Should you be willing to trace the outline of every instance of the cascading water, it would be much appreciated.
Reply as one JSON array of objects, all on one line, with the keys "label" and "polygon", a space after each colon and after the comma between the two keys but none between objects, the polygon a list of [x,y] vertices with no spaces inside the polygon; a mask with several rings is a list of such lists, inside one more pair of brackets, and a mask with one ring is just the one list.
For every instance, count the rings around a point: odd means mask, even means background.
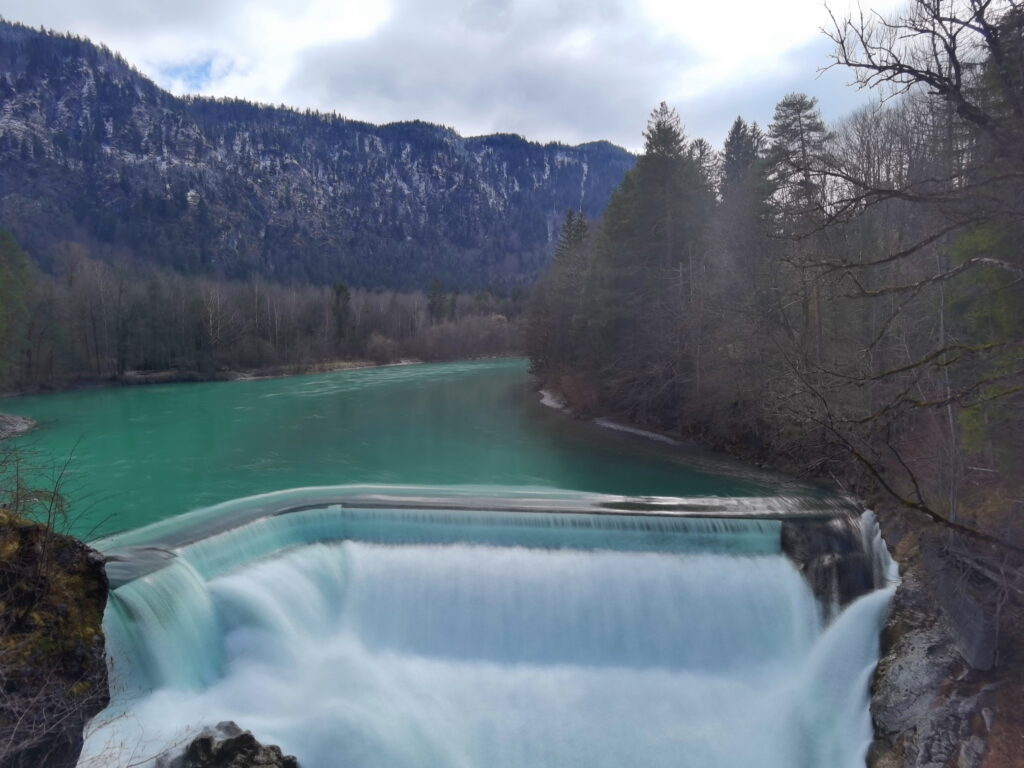
[{"label": "cascading water", "polygon": [[[297,757],[304,768],[477,768],[669,766],[720,768],[861,768],[871,735],[867,709],[867,680],[877,658],[877,636],[892,589],[882,588],[863,596],[824,627],[819,602],[793,564],[781,553],[779,521],[612,514],[361,509],[323,506],[259,519],[176,549],[177,556],[114,590],[106,620],[115,701],[93,726],[80,766],[125,765],[146,760],[201,726],[231,719]],[[881,554],[878,567],[892,574]]]}]

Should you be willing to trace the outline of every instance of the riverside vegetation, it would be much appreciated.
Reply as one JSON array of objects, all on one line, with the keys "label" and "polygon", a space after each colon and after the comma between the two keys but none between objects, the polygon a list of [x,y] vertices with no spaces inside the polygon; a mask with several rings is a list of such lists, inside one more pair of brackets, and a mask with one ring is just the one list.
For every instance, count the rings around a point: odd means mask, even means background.
[{"label": "riverside vegetation", "polygon": [[30,452],[15,449],[0,437],[0,682],[0,765],[4,768],[71,768],[77,763],[87,722],[109,704],[109,693],[102,624],[108,589],[103,558],[80,541],[61,532],[67,528],[67,504],[62,492],[65,467],[57,469],[45,491],[27,478],[41,476]]},{"label": "riverside vegetation", "polygon": [[[536,285],[527,322],[527,347],[535,374],[579,414],[609,413],[657,429],[689,435],[756,461],[829,478],[887,511],[882,521],[901,551],[908,579],[897,604],[917,606],[892,624],[887,643],[905,654],[883,665],[879,684],[892,699],[874,710],[882,743],[873,757],[881,765],[979,765],[985,750],[967,743],[981,732],[967,722],[979,712],[977,695],[991,685],[1004,691],[1003,733],[1013,741],[1024,650],[1024,429],[1024,290],[1024,11],[1015,3],[917,1],[901,17],[834,19],[835,65],[850,67],[862,85],[883,89],[891,98],[826,128],[813,99],[794,93],[781,99],[766,130],[737,118],[720,154],[701,139],[687,139],[675,112],[663,104],[651,114],[642,155],[597,222],[569,213],[551,266]],[[927,724],[941,708],[924,706],[941,686],[963,691],[962,711],[940,727]],[[927,660],[908,673],[906,656],[955,644],[964,665],[929,671]]]},{"label": "riverside vegetation", "polygon": [[259,277],[230,281],[180,274],[149,265],[123,261],[114,265],[81,253],[61,259],[53,272],[44,272],[25,255],[10,233],[0,228],[0,389],[28,391],[59,388],[85,382],[210,379],[232,371],[295,372],[340,360],[364,360],[382,364],[408,358],[431,360],[511,354],[519,350],[519,318],[524,304],[522,291],[503,296],[485,291],[468,294],[446,290],[436,279],[428,291],[405,292],[353,289],[341,282],[326,286],[273,283]]}]

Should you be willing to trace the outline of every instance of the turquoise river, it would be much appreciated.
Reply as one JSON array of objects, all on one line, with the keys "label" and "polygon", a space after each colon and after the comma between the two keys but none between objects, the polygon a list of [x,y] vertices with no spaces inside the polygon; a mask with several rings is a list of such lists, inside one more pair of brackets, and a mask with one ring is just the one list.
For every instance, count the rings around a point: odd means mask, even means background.
[{"label": "turquoise river", "polygon": [[[89,725],[79,768],[165,768],[200,729],[230,720],[296,757],[304,768],[862,768],[872,736],[867,689],[878,655],[878,635],[897,579],[872,515],[840,504],[827,494],[695,448],[627,432],[618,425],[581,422],[541,403],[521,359],[386,367],[280,379],[89,390],[0,401],[0,410],[36,418],[40,427],[17,441],[39,463],[71,458],[64,490],[72,503],[71,529],[104,552],[112,587],[104,622],[112,703]],[[813,525],[844,537],[866,577],[862,596],[842,606],[835,591],[805,577],[784,546],[786,525]]]},{"label": "turquoise river", "polygon": [[264,492],[297,487],[351,484],[467,484],[552,487],[629,495],[738,496],[762,495],[777,489],[781,479],[755,478],[740,465],[724,462],[698,450],[666,450],[666,446],[573,420],[540,404],[537,393],[530,387],[524,360],[506,359],[474,362],[380,367],[296,377],[229,382],[88,389],[70,393],[0,400],[0,411],[33,417],[41,426],[20,442],[38,449],[40,460],[51,465],[73,455],[66,489],[74,502],[72,532],[89,538],[143,525],[199,507]]}]

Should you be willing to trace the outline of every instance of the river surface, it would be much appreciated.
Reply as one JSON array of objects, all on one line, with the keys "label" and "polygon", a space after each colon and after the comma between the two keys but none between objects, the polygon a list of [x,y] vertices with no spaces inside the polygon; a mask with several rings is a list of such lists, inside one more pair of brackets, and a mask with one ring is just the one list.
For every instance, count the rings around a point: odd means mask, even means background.
[{"label": "river surface", "polygon": [[92,389],[62,394],[0,400],[0,410],[37,419],[41,426],[20,442],[38,448],[42,460],[56,463],[73,454],[66,490],[73,501],[71,532],[89,538],[133,528],[200,507],[269,491],[309,486],[359,484],[391,484],[540,486],[628,495],[706,496],[759,496],[777,492],[784,482],[696,449],[677,449],[575,420],[542,405],[529,383],[524,360],[500,360],[383,367],[277,379]]},{"label": "river surface", "polygon": [[[575,419],[541,404],[521,359],[378,368],[281,379],[92,390],[3,401],[2,410],[34,417],[41,427],[19,441],[54,462],[73,452],[65,490],[73,504],[72,531],[91,538],[107,554],[113,587],[104,620],[112,704],[90,724],[79,768],[140,768],[189,742],[200,727],[231,720],[298,757],[303,768],[751,768],[862,768],[871,733],[867,686],[878,655],[878,635],[893,588],[885,581],[842,611],[821,601],[782,550],[782,516],[828,500],[781,478],[691,447],[672,445]],[[670,514],[645,500],[594,495],[674,497]],[[883,555],[869,519],[864,540],[868,559]]]}]

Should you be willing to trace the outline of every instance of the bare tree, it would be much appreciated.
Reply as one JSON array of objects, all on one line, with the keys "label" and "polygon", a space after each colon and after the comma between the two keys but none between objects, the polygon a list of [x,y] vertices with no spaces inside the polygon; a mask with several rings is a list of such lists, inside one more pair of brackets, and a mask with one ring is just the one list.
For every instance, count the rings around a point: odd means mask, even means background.
[{"label": "bare tree", "polygon": [[1024,18],[1020,4],[1009,0],[915,0],[904,13],[891,17],[861,13],[841,19],[833,17],[828,33],[835,44],[834,66],[850,67],[861,86],[880,89],[889,104],[848,120],[827,152],[803,168],[808,177],[820,178],[826,192],[821,223],[843,247],[818,250],[806,267],[842,287],[835,299],[868,330],[859,340],[860,354],[847,360],[791,358],[794,380],[807,395],[804,409],[899,499],[966,533],[988,536],[981,521],[961,519],[961,496],[967,480],[974,492],[1014,497],[1021,466],[1011,455],[1000,458],[983,444],[1015,445],[1007,424],[1019,423],[1024,410],[1024,323],[1021,314],[1024,265],[1018,245],[1024,233]]}]

